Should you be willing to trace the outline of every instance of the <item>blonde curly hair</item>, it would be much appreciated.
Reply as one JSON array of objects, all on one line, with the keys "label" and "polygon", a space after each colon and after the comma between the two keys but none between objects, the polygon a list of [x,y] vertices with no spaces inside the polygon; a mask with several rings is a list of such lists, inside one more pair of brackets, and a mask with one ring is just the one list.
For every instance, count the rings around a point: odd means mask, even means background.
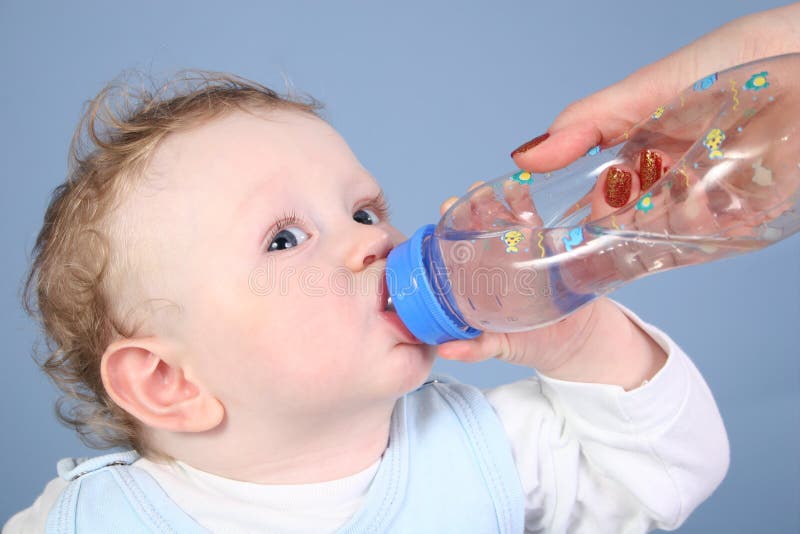
[{"label": "blonde curly hair", "polygon": [[32,263],[23,288],[23,306],[42,326],[47,349],[36,361],[63,393],[56,406],[56,414],[63,423],[76,429],[84,443],[96,448],[130,447],[145,455],[158,455],[157,451],[149,450],[138,421],[114,403],[103,387],[100,371],[100,360],[107,346],[116,339],[132,336],[137,327],[124,320],[115,300],[115,285],[109,281],[117,260],[133,264],[110,230],[115,208],[136,183],[157,146],[166,135],[192,127],[235,110],[290,110],[319,116],[320,103],[308,97],[282,96],[262,85],[233,75],[204,71],[183,71],[157,88],[137,88],[129,81],[112,82],[90,101],[72,139],[67,179],[54,190],[32,253]]}]

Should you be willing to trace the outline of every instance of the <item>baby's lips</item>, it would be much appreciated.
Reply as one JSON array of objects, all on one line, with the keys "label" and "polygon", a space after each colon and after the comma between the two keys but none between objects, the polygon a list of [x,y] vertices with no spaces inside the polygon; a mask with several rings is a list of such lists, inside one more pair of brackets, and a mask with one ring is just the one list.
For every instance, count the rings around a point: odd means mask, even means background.
[{"label": "baby's lips", "polygon": [[[379,280],[377,286],[377,307],[379,312],[386,311],[389,304],[390,294],[388,285],[386,268],[385,267],[378,271]],[[394,309],[392,306],[392,312]]]}]

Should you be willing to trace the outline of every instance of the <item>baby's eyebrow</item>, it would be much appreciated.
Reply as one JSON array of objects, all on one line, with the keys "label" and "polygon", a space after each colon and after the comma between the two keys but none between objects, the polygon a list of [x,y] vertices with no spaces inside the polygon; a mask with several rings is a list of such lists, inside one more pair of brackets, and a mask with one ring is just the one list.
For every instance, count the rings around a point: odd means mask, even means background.
[{"label": "baby's eyebrow", "polygon": [[378,203],[385,199],[384,191],[379,186],[375,190],[373,183],[366,187],[360,184],[352,184],[347,187],[349,194],[354,194],[359,202]]}]

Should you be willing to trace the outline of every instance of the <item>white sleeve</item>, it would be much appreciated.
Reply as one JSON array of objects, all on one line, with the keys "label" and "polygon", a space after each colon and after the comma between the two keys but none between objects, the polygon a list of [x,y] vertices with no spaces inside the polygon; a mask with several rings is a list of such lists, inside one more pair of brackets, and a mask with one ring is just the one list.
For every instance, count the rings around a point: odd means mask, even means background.
[{"label": "white sleeve", "polygon": [[486,392],[509,436],[526,498],[526,532],[621,533],[647,532],[657,528],[671,530],[679,527],[692,511],[715,490],[725,476],[729,462],[729,446],[722,420],[709,388],[686,354],[665,334],[620,305],[621,309],[666,351],[667,363],[647,384],[627,392],[619,386],[570,382],[540,376],[506,385]]},{"label": "white sleeve", "polygon": [[68,482],[60,478],[55,478],[48,483],[43,492],[30,507],[23,510],[11,517],[3,527],[2,534],[40,534],[45,532],[45,528],[49,512],[57,500],[61,492],[68,483]]}]

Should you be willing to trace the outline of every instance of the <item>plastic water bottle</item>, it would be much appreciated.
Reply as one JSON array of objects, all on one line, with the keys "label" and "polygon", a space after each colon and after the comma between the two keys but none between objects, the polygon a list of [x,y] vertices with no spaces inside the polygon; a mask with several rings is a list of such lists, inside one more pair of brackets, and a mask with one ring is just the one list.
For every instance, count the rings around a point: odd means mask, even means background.
[{"label": "plastic water bottle", "polygon": [[[800,230],[800,54],[788,54],[746,64],[700,79],[623,136],[595,148],[571,166],[553,173],[539,174],[517,171],[482,185],[457,201],[435,225],[424,226],[390,253],[387,263],[387,282],[393,306],[406,326],[418,339],[431,344],[477,336],[481,331],[510,332],[529,330],[557,322],[590,301],[642,276],[684,266],[703,263],[763,248]],[[672,164],[658,182],[607,217],[590,218],[592,202],[601,197],[594,189],[599,176],[610,166],[634,167],[642,148],[659,150]]]}]

